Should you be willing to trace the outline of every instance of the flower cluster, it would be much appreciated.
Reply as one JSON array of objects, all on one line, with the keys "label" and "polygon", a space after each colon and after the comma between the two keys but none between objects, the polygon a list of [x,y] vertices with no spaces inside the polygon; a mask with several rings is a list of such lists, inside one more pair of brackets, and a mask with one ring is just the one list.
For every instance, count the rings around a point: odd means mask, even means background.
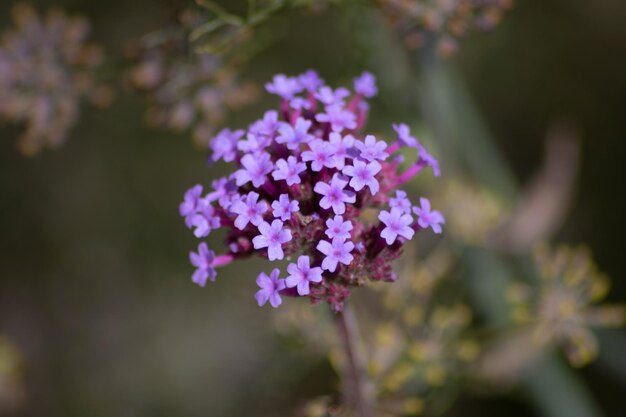
[{"label": "flower cluster", "polygon": [[69,16],[58,10],[52,10],[41,18],[30,5],[19,3],[12,10],[14,27],[5,31],[0,39],[0,118],[10,122],[25,125],[25,130],[18,143],[20,149],[24,154],[32,155],[47,147],[57,147],[63,143],[69,129],[75,125],[79,116],[81,100],[86,99],[98,106],[108,105],[112,98],[111,88],[95,83],[94,74],[103,61],[103,53],[98,46],[86,43],[89,30],[89,23],[82,17]]},{"label": "flower cluster", "polygon": [[183,132],[191,128],[195,142],[205,144],[213,136],[215,127],[223,123],[228,109],[236,109],[255,100],[257,95],[257,87],[251,83],[240,83],[234,67],[225,63],[222,57],[211,53],[199,54],[190,50],[189,33],[202,22],[202,17],[197,11],[185,10],[180,14],[178,24],[174,27],[145,36],[137,45],[129,45],[129,54],[135,62],[128,75],[130,86],[147,95],[150,103],[146,116],[148,123],[153,126],[164,126],[176,132]]},{"label": "flower cluster", "polygon": [[[259,275],[257,282],[260,288],[256,296],[259,306],[268,302],[275,307],[281,305],[281,295],[308,296],[314,302],[327,301],[335,311],[340,311],[351,287],[365,284],[367,278],[376,281],[395,281],[396,277],[390,263],[400,255],[404,243],[422,229],[430,228],[440,234],[444,219],[440,212],[432,209],[428,199],[421,198],[418,205],[413,205],[406,193],[398,188],[429,166],[439,176],[438,163],[412,135],[406,124],[394,125],[396,140],[390,145],[373,135],[360,134],[367,118],[368,106],[366,99],[378,93],[374,77],[366,72],[354,80],[354,93],[345,88],[333,89],[325,84],[313,70],[296,77],[277,75],[266,86],[267,91],[281,97],[280,109],[268,111],[245,130],[223,129],[210,142],[211,162],[223,161],[235,165],[234,173],[213,182],[211,189],[205,195],[200,184],[188,190],[180,207],[180,213],[197,238],[204,238],[213,230],[221,227],[227,229],[227,254],[217,256],[201,242],[198,254],[192,252],[192,263],[198,268],[193,279],[200,285],[215,278],[215,268],[237,258],[258,254],[272,261],[293,260],[287,267],[287,276],[283,279],[279,269]],[[400,173],[402,157],[396,154],[403,146],[415,150],[415,161]],[[378,211],[377,220],[368,223],[362,215],[366,211]]]},{"label": "flower cluster", "polygon": [[605,297],[609,289],[608,279],[597,271],[589,253],[586,249],[563,247],[553,250],[543,245],[535,253],[536,264],[541,276],[541,285],[535,288],[519,283],[514,284],[509,290],[508,298],[514,303],[514,318],[521,323],[530,323],[534,325],[534,340],[541,344],[556,343],[562,345],[571,364],[575,366],[585,365],[596,356],[598,348],[598,342],[589,327],[622,326],[626,321],[626,308],[622,305],[593,305]]},{"label": "flower cluster", "polygon": [[504,12],[511,8],[514,0],[378,0],[382,8],[388,14],[390,23],[404,34],[407,46],[413,48],[421,46],[430,37],[434,37],[437,41],[437,49],[440,55],[449,56],[457,50],[457,39],[464,37],[470,31],[474,29],[485,31],[490,29],[499,23]]}]

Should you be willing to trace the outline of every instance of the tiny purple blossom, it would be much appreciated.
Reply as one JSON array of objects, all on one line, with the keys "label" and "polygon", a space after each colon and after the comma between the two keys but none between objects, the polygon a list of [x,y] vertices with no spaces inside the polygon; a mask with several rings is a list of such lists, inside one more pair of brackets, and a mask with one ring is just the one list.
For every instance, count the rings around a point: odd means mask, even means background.
[{"label": "tiny purple blossom", "polygon": [[404,213],[410,214],[412,205],[410,200],[409,200],[405,191],[400,190],[396,190],[396,197],[389,198],[389,204],[390,208],[395,208],[393,207],[400,209]]},{"label": "tiny purple blossom", "polygon": [[357,127],[356,118],[354,112],[346,111],[341,104],[334,104],[326,107],[325,113],[320,113],[316,115],[316,121],[323,123],[329,123],[333,131],[340,132],[345,129],[352,130]]},{"label": "tiny purple blossom", "polygon": [[331,132],[329,136],[329,142],[333,150],[334,167],[341,171],[345,165],[345,159],[349,157],[349,152],[354,145],[355,138],[351,135],[347,135],[344,137],[340,134],[336,132]]},{"label": "tiny purple blossom", "polygon": [[193,214],[195,214],[199,206],[203,189],[202,185],[195,185],[195,186],[186,191],[184,195],[184,200],[180,203],[179,208],[179,212],[181,216],[185,218],[185,221],[188,227],[191,227],[191,218]]},{"label": "tiny purple blossom", "polygon": [[373,135],[367,135],[363,142],[359,141],[355,141],[355,146],[360,152],[360,158],[364,159],[368,161],[381,160],[385,160],[389,155],[385,150],[387,146],[386,142],[382,141],[377,141]]},{"label": "tiny purple blossom", "polygon": [[260,307],[264,305],[269,301],[271,306],[275,308],[281,305],[282,301],[280,294],[281,290],[285,289],[285,279],[279,279],[280,271],[277,267],[270,274],[270,276],[263,272],[259,274],[256,280],[257,285],[261,288],[255,295],[255,297]]},{"label": "tiny purple blossom", "polygon": [[276,143],[284,143],[289,149],[294,150],[298,149],[302,143],[309,143],[314,137],[308,133],[311,126],[312,122],[302,118],[298,118],[294,126],[288,123],[282,123],[278,130],[280,135],[276,139]]},{"label": "tiny purple blossom", "polygon": [[332,219],[328,219],[326,222],[327,229],[324,233],[331,239],[338,238],[343,240],[347,240],[350,236],[350,232],[353,228],[352,222],[348,220],[345,222],[342,216],[336,216]]},{"label": "tiny purple blossom", "polygon": [[299,211],[299,201],[295,200],[290,201],[288,194],[281,194],[278,200],[272,202],[273,214],[275,218],[280,218],[280,220],[285,221],[290,220],[292,213]]},{"label": "tiny purple blossom", "polygon": [[360,76],[354,79],[354,90],[359,94],[365,97],[371,97],[375,96],[378,92],[376,85],[376,79],[371,73],[367,72],[363,72]]},{"label": "tiny purple blossom", "polygon": [[263,152],[255,155],[248,154],[243,156],[241,160],[242,169],[240,169],[234,173],[237,185],[241,186],[252,180],[253,187],[257,188],[261,186],[265,183],[267,174],[271,172],[274,168],[268,153]]},{"label": "tiny purple blossom", "polygon": [[239,140],[244,134],[244,130],[237,130],[232,132],[227,128],[222,130],[210,141],[209,146],[212,151],[211,160],[216,161],[222,159],[226,162],[231,162],[235,159],[237,150],[237,144]]},{"label": "tiny purple blossom", "polygon": [[259,135],[252,133],[247,133],[246,140],[242,140],[238,142],[237,146],[239,150],[245,153],[257,153],[263,151],[270,145],[271,141],[269,137],[264,135]]},{"label": "tiny purple blossom", "polygon": [[220,218],[214,214],[215,208],[205,201],[201,202],[197,211],[196,214],[192,215],[190,221],[191,227],[195,227],[194,234],[196,237],[200,238],[208,236],[212,230],[219,228],[221,224]]},{"label": "tiny purple blossom", "polygon": [[198,247],[198,252],[196,253],[192,251],[189,254],[191,264],[196,267],[196,269],[192,276],[192,281],[202,287],[206,286],[207,278],[214,283],[216,276],[216,271],[213,264],[215,259],[215,253],[211,250],[209,250],[207,245],[205,242],[201,242]]},{"label": "tiny purple blossom", "polygon": [[335,272],[337,268],[338,262],[348,266],[352,261],[354,256],[349,253],[354,249],[354,244],[350,241],[345,241],[339,238],[334,238],[331,243],[322,239],[317,245],[317,249],[326,256],[322,262],[321,268],[330,272]]},{"label": "tiny purple blossom", "polygon": [[283,228],[283,221],[276,219],[270,224],[264,221],[260,223],[258,227],[260,233],[261,234],[253,238],[252,242],[255,249],[268,248],[268,258],[270,261],[277,260],[282,260],[284,257],[284,253],[282,248],[282,244],[289,242],[292,238],[291,230]]},{"label": "tiny purple blossom", "polygon": [[309,100],[302,97],[295,97],[289,101],[289,106],[294,109],[300,110],[301,109],[310,109],[311,107],[311,103]]},{"label": "tiny purple blossom", "polygon": [[293,156],[289,156],[286,162],[284,159],[279,159],[276,163],[276,170],[272,174],[273,178],[277,181],[281,180],[285,180],[288,185],[298,184],[301,182],[300,173],[306,170],[306,164],[303,162],[298,162],[297,158]]},{"label": "tiny purple blossom", "polygon": [[310,268],[310,260],[308,256],[300,256],[297,261],[297,263],[290,263],[287,268],[289,275],[285,280],[286,286],[290,288],[297,287],[298,294],[302,296],[310,294],[310,282],[317,283],[322,282],[322,268],[318,267]]},{"label": "tiny purple blossom", "polygon": [[401,209],[392,207],[390,212],[384,210],[380,212],[378,218],[386,227],[381,232],[381,237],[385,239],[387,244],[390,245],[394,243],[398,236],[401,236],[407,239],[411,239],[415,232],[411,226],[413,219],[410,214],[403,213]]},{"label": "tiny purple blossom", "polygon": [[323,167],[334,168],[333,147],[328,142],[320,139],[316,139],[308,143],[310,150],[303,152],[301,156],[303,161],[311,161],[311,169],[317,172],[321,171]]},{"label": "tiny purple blossom", "polygon": [[399,124],[392,124],[393,129],[395,130],[398,136],[397,138],[404,146],[411,147],[418,147],[419,143],[417,139],[410,134],[410,128],[406,124],[403,123]]},{"label": "tiny purple blossom", "polygon": [[226,210],[228,210],[233,201],[233,198],[237,195],[237,187],[235,181],[226,177],[222,177],[212,182],[212,187],[214,191],[208,194],[205,199],[209,204],[217,200],[219,205]]},{"label": "tiny purple blossom", "polygon": [[317,72],[313,70],[309,70],[304,73],[298,76],[298,79],[302,88],[309,92],[314,92],[325,83],[319,76]]},{"label": "tiny purple blossom", "polygon": [[431,210],[430,201],[426,198],[420,198],[421,207],[417,206],[413,207],[413,211],[418,217],[417,224],[422,228],[426,228],[431,227],[434,233],[439,234],[442,232],[441,224],[445,224],[445,220],[443,215],[439,211],[435,210]]},{"label": "tiny purple blossom", "polygon": [[263,215],[268,209],[268,204],[264,201],[258,202],[259,194],[253,191],[252,191],[244,198],[233,202],[229,211],[238,215],[234,222],[235,227],[240,230],[242,230],[250,223],[257,226],[263,221]]},{"label": "tiny purple blossom", "polygon": [[426,166],[430,166],[432,169],[435,177],[440,177],[440,171],[439,164],[436,158],[428,153],[424,146],[418,144],[419,154],[419,162]]},{"label": "tiny purple blossom", "polygon": [[356,201],[356,197],[354,193],[350,191],[343,191],[348,182],[347,180],[342,179],[339,175],[335,174],[332,178],[330,184],[323,182],[317,182],[314,188],[315,192],[323,196],[319,203],[321,208],[328,209],[332,207],[335,214],[344,214],[346,209],[345,203],[353,203]]},{"label": "tiny purple blossom", "polygon": [[315,98],[327,106],[337,105],[342,106],[346,103],[344,99],[350,95],[350,92],[346,89],[342,87],[338,88],[335,90],[327,86],[322,86],[315,95]]},{"label": "tiny purple blossom", "polygon": [[373,196],[379,191],[379,183],[375,176],[382,168],[381,164],[376,161],[373,161],[368,163],[364,161],[354,160],[352,166],[345,166],[342,172],[346,175],[352,177],[349,184],[355,191],[359,191],[368,186]]},{"label": "tiny purple blossom", "polygon": [[297,79],[293,77],[288,77],[283,74],[279,74],[274,76],[271,83],[266,83],[265,87],[268,92],[277,95],[286,100],[291,99],[294,95],[302,90],[301,86]]},{"label": "tiny purple blossom", "polygon": [[278,119],[278,112],[273,110],[265,112],[263,119],[258,120],[251,125],[248,132],[258,136],[266,136],[270,138],[274,135],[280,124],[280,122]]}]

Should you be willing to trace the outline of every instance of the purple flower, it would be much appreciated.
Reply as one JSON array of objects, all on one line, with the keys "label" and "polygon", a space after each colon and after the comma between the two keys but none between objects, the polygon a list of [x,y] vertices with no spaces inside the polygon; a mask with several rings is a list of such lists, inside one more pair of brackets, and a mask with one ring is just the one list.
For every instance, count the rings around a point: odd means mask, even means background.
[{"label": "purple flower", "polygon": [[384,210],[380,212],[378,218],[386,227],[381,232],[381,237],[385,239],[387,244],[390,245],[394,243],[398,236],[401,236],[407,239],[411,239],[415,233],[411,225],[413,222],[413,217],[409,214],[403,213],[401,209],[397,208],[391,208],[391,212],[385,211]]},{"label": "purple flower", "polygon": [[286,279],[286,286],[290,288],[297,287],[298,294],[302,296],[310,294],[310,290],[309,286],[311,282],[318,283],[322,281],[322,269],[319,267],[310,268],[310,261],[308,256],[300,256],[297,261],[297,264],[293,263],[290,263],[287,268],[289,275]]},{"label": "purple flower", "polygon": [[350,241],[345,241],[339,238],[332,239],[332,244],[327,241],[323,240],[318,243],[317,249],[326,256],[322,262],[321,268],[330,272],[335,272],[338,264],[341,263],[348,266],[352,261],[353,257],[350,253],[354,248],[354,244]]},{"label": "purple flower", "polygon": [[244,134],[244,130],[237,130],[232,132],[227,127],[218,133],[210,142],[209,146],[213,152],[211,158],[214,162],[222,159],[226,162],[230,162],[234,160],[236,156],[237,146],[238,141]]},{"label": "purple flower", "polygon": [[186,191],[184,195],[184,200],[179,206],[179,212],[181,217],[185,217],[185,221],[187,225],[187,227],[191,228],[191,218],[193,214],[195,214],[201,201],[200,197],[204,188],[200,185],[195,185],[195,186]]},{"label": "purple flower", "polygon": [[214,191],[208,194],[205,199],[208,203],[218,200],[219,205],[226,210],[228,210],[234,199],[238,195],[235,180],[223,177],[212,182],[212,186]]},{"label": "purple flower", "polygon": [[194,234],[197,238],[200,238],[208,236],[212,230],[220,227],[221,223],[220,218],[214,214],[214,207],[207,203],[201,203],[201,206],[195,214],[191,216],[191,227],[195,227]]},{"label": "purple flower", "polygon": [[371,73],[367,72],[363,72],[358,78],[354,79],[354,90],[359,94],[365,97],[372,97],[376,95],[378,91],[375,78]]},{"label": "purple flower", "polygon": [[403,124],[392,124],[393,129],[397,132],[398,138],[397,138],[404,146],[411,147],[418,147],[419,143],[417,139],[410,134],[410,129],[407,125],[402,123]]},{"label": "purple flower", "polygon": [[290,201],[288,194],[281,194],[278,200],[277,200],[272,203],[273,213],[274,217],[279,218],[283,221],[288,221],[291,217],[292,213],[299,211],[299,202],[296,200]]},{"label": "purple flower", "polygon": [[329,136],[329,142],[333,150],[333,156],[334,162],[333,166],[339,170],[343,169],[345,163],[345,159],[349,157],[349,152],[352,148],[355,140],[353,136],[349,135],[342,137],[340,133],[335,132],[331,132]]},{"label": "purple flower", "polygon": [[379,184],[375,177],[375,175],[383,168],[376,160],[368,163],[360,160],[353,160],[353,166],[345,166],[342,172],[346,175],[352,177],[349,184],[356,191],[362,190],[365,186],[369,187],[372,195],[375,195],[379,190]]},{"label": "purple flower", "polygon": [[276,170],[272,174],[273,178],[277,181],[281,180],[285,180],[288,185],[298,184],[301,182],[300,173],[306,170],[306,164],[303,162],[298,162],[297,158],[293,156],[289,156],[286,162],[284,159],[279,159],[276,163]]},{"label": "purple flower", "polygon": [[282,123],[278,130],[280,135],[276,139],[276,143],[285,143],[288,148],[292,150],[298,149],[302,143],[307,143],[314,139],[312,135],[308,134],[308,131],[311,126],[312,121],[301,118],[296,119],[295,127],[287,123]]},{"label": "purple flower", "polygon": [[191,264],[196,267],[196,269],[192,276],[192,281],[200,286],[204,287],[208,278],[214,283],[216,276],[216,271],[213,265],[215,258],[215,253],[211,250],[209,250],[207,245],[205,242],[201,242],[198,247],[198,253],[191,251],[189,254]]},{"label": "purple flower", "polygon": [[377,141],[373,135],[367,135],[364,142],[359,141],[355,141],[355,146],[360,152],[360,158],[364,159],[368,161],[381,160],[385,160],[389,155],[385,150],[387,146],[386,142],[382,141]]},{"label": "purple flower", "polygon": [[320,113],[316,115],[316,121],[323,123],[329,123],[333,131],[340,132],[346,129],[351,130],[357,128],[356,118],[355,113],[345,110],[341,104],[334,104],[326,107],[325,113]]},{"label": "purple flower", "polygon": [[309,70],[299,76],[298,79],[302,88],[309,92],[314,92],[325,83],[319,76],[317,72],[313,70]]},{"label": "purple flower", "polygon": [[404,213],[411,214],[411,209],[412,203],[408,198],[406,192],[401,190],[396,190],[396,197],[389,198],[389,204],[390,208],[398,208]]},{"label": "purple flower", "polygon": [[273,110],[265,112],[263,119],[258,120],[251,125],[248,132],[258,136],[265,136],[272,137],[278,128],[281,122],[278,119],[278,112]]},{"label": "purple flower", "polygon": [[290,100],[289,105],[291,108],[300,110],[301,109],[310,109],[311,107],[311,103],[308,99],[301,97],[294,97],[294,98]]},{"label": "purple flower", "polygon": [[347,240],[350,236],[350,232],[353,228],[351,221],[344,221],[343,216],[336,216],[332,219],[328,219],[326,222],[327,229],[324,233],[331,239],[338,238],[343,240]]},{"label": "purple flower", "polygon": [[291,99],[294,95],[302,90],[300,84],[297,79],[292,77],[288,77],[283,74],[279,74],[274,76],[272,82],[265,85],[266,90],[270,93],[277,95],[286,100]]},{"label": "purple flower", "polygon": [[302,152],[302,161],[311,161],[311,169],[317,172],[321,171],[323,167],[327,167],[331,168],[334,167],[333,148],[328,142],[320,139],[316,139],[308,143],[310,150]]},{"label": "purple flower", "polygon": [[261,186],[265,183],[267,174],[273,170],[273,165],[270,159],[270,155],[264,152],[254,155],[248,154],[243,156],[241,160],[241,164],[244,168],[240,169],[234,173],[234,177],[238,186],[242,186],[251,180],[254,187],[257,188]]},{"label": "purple flower", "polygon": [[421,207],[417,206],[413,207],[413,211],[418,217],[417,223],[423,229],[431,227],[435,234],[440,234],[442,231],[441,224],[445,224],[445,220],[443,216],[439,211],[435,210],[431,210],[431,206],[429,200],[426,198],[420,198]]},{"label": "purple flower", "polygon": [[238,149],[246,153],[258,153],[263,151],[270,145],[271,141],[268,136],[253,134],[255,133],[248,133],[245,140],[239,141],[237,145]]},{"label": "purple flower", "polygon": [[341,179],[339,175],[335,174],[332,178],[330,184],[321,181],[315,184],[314,191],[323,196],[319,203],[322,208],[327,209],[332,208],[335,214],[344,214],[346,209],[345,203],[354,203],[356,200],[354,193],[349,191],[343,191],[348,182],[349,181]]},{"label": "purple flower", "polygon": [[232,203],[229,211],[238,215],[234,222],[235,227],[242,231],[249,223],[258,226],[263,220],[263,215],[268,209],[268,204],[264,201],[258,202],[259,194],[253,191],[251,191],[246,197]]},{"label": "purple flower", "polygon": [[255,295],[255,297],[260,307],[264,305],[269,301],[272,307],[277,308],[282,303],[282,299],[280,295],[281,290],[285,289],[285,279],[279,279],[280,270],[276,267],[270,274],[270,276],[263,272],[259,274],[256,280],[257,285],[261,288]]},{"label": "purple flower", "polygon": [[336,105],[343,106],[345,103],[344,99],[350,95],[350,92],[346,89],[341,87],[333,91],[330,87],[326,86],[322,86],[315,95],[316,100],[317,99],[325,105],[328,106]]},{"label": "purple flower", "polygon": [[426,166],[430,166],[433,170],[435,177],[440,177],[440,171],[439,164],[436,158],[429,154],[426,149],[422,145],[418,144],[419,154],[419,162]]},{"label": "purple flower", "polygon": [[283,221],[276,219],[270,224],[264,221],[260,223],[258,227],[260,233],[261,234],[253,238],[252,242],[255,249],[268,248],[268,258],[270,261],[277,260],[282,260],[284,257],[284,253],[282,248],[282,244],[288,242],[293,238],[290,230],[283,228]]}]

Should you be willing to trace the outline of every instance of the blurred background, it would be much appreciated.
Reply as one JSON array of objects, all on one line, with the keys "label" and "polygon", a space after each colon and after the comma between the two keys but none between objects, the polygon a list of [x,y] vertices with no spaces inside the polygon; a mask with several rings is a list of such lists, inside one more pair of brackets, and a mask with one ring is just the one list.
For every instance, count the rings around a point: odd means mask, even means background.
[{"label": "blurred background", "polygon": [[[337,393],[338,377],[323,351],[306,349],[303,342],[277,334],[270,309],[259,309],[253,300],[255,271],[268,266],[255,259],[221,269],[217,282],[202,289],[191,283],[188,253],[197,243],[177,214],[183,192],[195,183],[207,184],[223,172],[206,166],[207,151],[191,140],[191,135],[152,128],[145,123],[145,99],[123,87],[117,90],[115,103],[104,109],[83,106],[80,119],[61,147],[26,158],[15,148],[21,126],[0,123],[0,416],[285,416],[309,398]],[[626,286],[621,267],[626,208],[620,183],[625,177],[624,116],[626,112],[626,3],[618,0],[519,0],[492,31],[474,33],[459,41],[457,52],[445,61],[425,49],[410,50],[375,11],[323,9],[313,12],[292,11],[276,18],[276,36],[255,40],[261,47],[240,70],[242,77],[261,85],[277,73],[296,74],[314,67],[332,85],[347,84],[365,69],[377,75],[380,93],[372,103],[370,131],[391,135],[391,122],[407,122],[417,129],[442,159],[443,181],[447,175],[464,176],[451,155],[469,148],[481,153],[482,145],[471,142],[477,134],[465,130],[437,136],[450,113],[432,117],[441,89],[437,73],[451,73],[463,86],[465,104],[455,111],[478,117],[516,186],[527,184],[542,165],[546,137],[555,124],[566,124],[580,140],[580,164],[569,209],[550,238],[557,243],[587,244],[601,270],[613,279],[608,302],[626,302]],[[163,27],[181,6],[193,6],[193,2],[154,0],[92,2],[87,0],[38,0],[33,3],[40,12],[53,5],[90,17],[93,40],[103,45],[109,57],[125,57],[128,41]],[[626,409],[626,375],[622,341],[626,334],[622,329],[600,334],[600,359],[576,373],[576,387],[591,397],[598,416],[623,416]],[[445,411],[447,416],[545,416],[522,388],[504,390],[467,390],[456,393],[456,401]],[[226,125],[240,129],[276,102],[262,92],[257,102],[229,115]],[[0,29],[12,25],[9,13],[13,1],[0,2]],[[483,186],[497,188],[501,172],[485,168]],[[125,71],[126,63],[115,59],[108,71]],[[436,190],[437,182],[416,185],[415,190]],[[504,186],[497,192],[512,206]],[[433,244],[419,238],[416,246]]]}]

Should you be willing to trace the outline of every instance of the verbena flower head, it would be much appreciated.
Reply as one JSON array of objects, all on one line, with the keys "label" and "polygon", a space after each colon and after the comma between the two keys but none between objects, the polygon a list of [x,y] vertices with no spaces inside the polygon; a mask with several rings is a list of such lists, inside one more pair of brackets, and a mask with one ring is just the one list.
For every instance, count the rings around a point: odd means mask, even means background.
[{"label": "verbena flower head", "polygon": [[[267,111],[262,118],[250,124],[247,130],[224,130],[210,141],[211,162],[222,161],[233,166],[230,174],[213,182],[212,189],[204,194],[201,186],[195,185],[185,195],[179,211],[188,228],[196,230],[196,236],[203,237],[220,227],[226,231],[225,254],[207,258],[208,248],[193,256],[194,264],[198,268],[194,281],[203,285],[207,278],[213,280],[215,268],[236,259],[257,255],[272,261],[286,260],[289,264],[285,275],[276,267],[269,276],[262,272],[256,279],[260,289],[255,297],[261,306],[268,302],[275,308],[282,303],[282,296],[308,297],[313,302],[328,302],[334,311],[341,311],[352,287],[365,285],[368,280],[394,282],[397,278],[390,263],[400,256],[405,243],[421,230],[431,228],[439,234],[443,218],[424,198],[415,208],[406,193],[398,188],[428,166],[438,175],[438,163],[412,136],[407,125],[396,126],[393,142],[387,143],[383,138],[363,133],[368,107],[365,99],[377,93],[374,75],[366,73],[355,79],[355,92],[325,85],[313,70],[296,77],[277,75],[265,88],[280,97],[279,111]],[[414,160],[405,170],[396,154],[403,147],[411,148],[406,155],[413,154]],[[364,212],[378,211],[373,221]]]}]

